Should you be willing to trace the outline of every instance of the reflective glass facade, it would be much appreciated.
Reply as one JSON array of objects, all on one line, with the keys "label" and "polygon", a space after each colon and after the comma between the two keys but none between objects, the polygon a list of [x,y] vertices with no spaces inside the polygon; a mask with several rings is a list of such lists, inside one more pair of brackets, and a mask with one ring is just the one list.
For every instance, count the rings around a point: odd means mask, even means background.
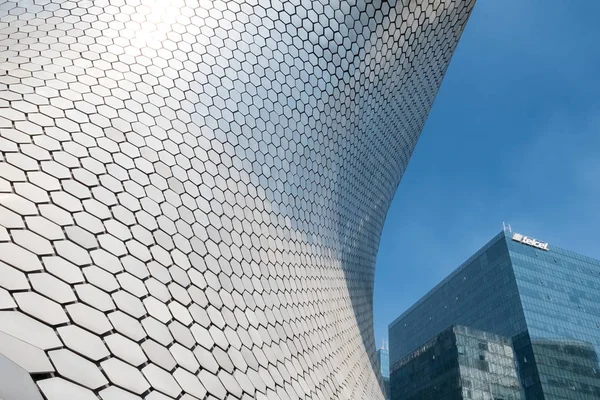
[{"label": "reflective glass facade", "polygon": [[441,333],[395,364],[392,370],[392,400],[456,400],[467,399],[490,400],[520,400],[521,396],[519,383],[510,339],[497,335],[460,326],[454,326]]},{"label": "reflective glass facade", "polygon": [[382,376],[384,388],[384,394],[387,400],[389,399],[390,389],[390,373],[389,356],[389,352],[387,348],[382,348],[377,351],[377,358],[379,363],[381,376]]},{"label": "reflective glass facade", "polygon": [[512,338],[518,361],[521,380],[528,399],[600,399],[600,380],[597,353],[600,347],[600,261],[558,248],[550,244],[547,251],[513,240],[511,233],[501,232],[466,262],[389,326],[391,367],[429,338],[453,324],[461,324]]},{"label": "reflective glass facade", "polygon": [[519,360],[525,371],[525,356],[520,357],[530,341],[539,378],[533,373],[529,373],[525,376],[524,385],[531,398],[541,398],[542,392],[545,399],[600,399],[600,368],[597,355],[600,348],[600,261],[551,246],[549,251],[540,250],[507,239],[509,252],[521,303],[527,326],[527,336],[515,342],[515,348],[519,354]]},{"label": "reflective glass facade", "polygon": [[380,349],[377,351],[377,355],[380,367],[380,371],[383,377],[385,378],[389,378],[389,351],[386,349]]}]

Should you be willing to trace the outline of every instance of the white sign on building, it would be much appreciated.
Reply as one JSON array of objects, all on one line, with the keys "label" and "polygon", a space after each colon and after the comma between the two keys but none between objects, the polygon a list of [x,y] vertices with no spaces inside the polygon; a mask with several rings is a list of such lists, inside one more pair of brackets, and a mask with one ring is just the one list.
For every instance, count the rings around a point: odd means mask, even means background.
[{"label": "white sign on building", "polygon": [[512,237],[513,240],[542,250],[548,251],[549,247],[548,243],[542,242],[532,238],[522,235],[523,234],[514,233]]}]

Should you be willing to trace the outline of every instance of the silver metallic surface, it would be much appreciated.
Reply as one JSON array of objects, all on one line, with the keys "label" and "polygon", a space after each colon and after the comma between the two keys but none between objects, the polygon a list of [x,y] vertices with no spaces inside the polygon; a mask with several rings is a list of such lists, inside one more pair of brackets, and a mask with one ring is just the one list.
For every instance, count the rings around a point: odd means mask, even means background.
[{"label": "silver metallic surface", "polygon": [[4,355],[0,354],[0,399],[3,400],[44,400],[43,399],[29,373],[23,368]]},{"label": "silver metallic surface", "polygon": [[219,0],[0,0],[0,351],[6,337],[35,357],[21,366],[29,369],[47,400],[80,399],[124,400],[211,399],[382,399],[375,358],[372,322],[373,275],[378,243],[387,209],[414,147],[474,0],[339,1]]}]

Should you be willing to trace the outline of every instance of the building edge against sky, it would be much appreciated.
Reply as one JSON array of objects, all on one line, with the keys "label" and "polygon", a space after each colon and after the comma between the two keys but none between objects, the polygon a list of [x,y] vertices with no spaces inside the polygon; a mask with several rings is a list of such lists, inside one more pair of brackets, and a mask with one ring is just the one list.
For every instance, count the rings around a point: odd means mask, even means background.
[{"label": "building edge against sky", "polygon": [[21,385],[0,385],[0,399],[39,400],[38,386],[48,400],[225,399],[382,399],[373,334],[373,285],[376,254],[385,217],[472,8],[475,0],[346,1],[330,0],[289,2],[276,0],[226,1],[139,0],[53,1],[5,1],[0,11],[0,121],[0,361],[9,373],[0,377],[31,375]]},{"label": "building edge against sky", "polygon": [[[574,395],[579,399],[597,399],[600,395],[600,367],[598,360],[600,339],[600,261],[593,259],[517,233],[503,231],[495,237],[393,322],[389,326],[391,369],[429,338],[434,337],[449,326],[457,324],[505,336],[512,340],[519,368],[521,382],[528,399],[571,399]],[[394,377],[392,372],[391,383],[394,388]]]}]

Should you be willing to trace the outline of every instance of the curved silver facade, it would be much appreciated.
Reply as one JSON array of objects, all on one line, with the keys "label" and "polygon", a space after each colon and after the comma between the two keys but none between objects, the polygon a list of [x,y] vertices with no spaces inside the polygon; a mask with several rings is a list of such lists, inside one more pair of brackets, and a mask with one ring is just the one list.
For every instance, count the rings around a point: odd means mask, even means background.
[{"label": "curved silver facade", "polygon": [[[470,12],[473,0],[322,1],[239,0],[0,0],[0,355],[29,373],[47,400],[288,399],[381,399],[372,328],[372,300],[375,257],[386,212],[413,149],[453,51]],[[0,398],[13,400],[14,395],[0,392]],[[26,384],[27,396],[37,399]]]}]

